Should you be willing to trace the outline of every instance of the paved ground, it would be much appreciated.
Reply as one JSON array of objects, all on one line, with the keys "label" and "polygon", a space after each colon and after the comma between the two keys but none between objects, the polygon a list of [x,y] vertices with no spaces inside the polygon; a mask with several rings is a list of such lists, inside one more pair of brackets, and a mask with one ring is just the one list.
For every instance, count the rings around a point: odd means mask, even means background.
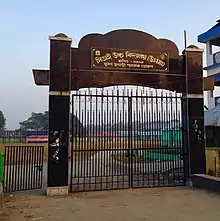
[{"label": "paved ground", "polygon": [[41,220],[44,221],[68,221],[72,220],[91,221],[142,221],[146,220],[153,221],[210,221],[218,221],[220,216],[220,196],[206,192],[184,188],[161,188],[155,189],[135,189],[115,191],[106,191],[82,193],[73,194],[65,198],[48,198],[44,196],[24,195],[26,196],[19,195],[6,197],[5,209],[0,216],[0,220],[9,221]]}]

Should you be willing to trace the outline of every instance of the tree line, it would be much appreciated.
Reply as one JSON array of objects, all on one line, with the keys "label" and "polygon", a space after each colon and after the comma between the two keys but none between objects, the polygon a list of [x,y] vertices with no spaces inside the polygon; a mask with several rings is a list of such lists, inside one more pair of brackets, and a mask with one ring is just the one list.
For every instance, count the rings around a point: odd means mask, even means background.
[{"label": "tree line", "polygon": [[[29,118],[21,122],[19,122],[19,126],[20,125],[18,129],[20,131],[48,131],[49,127],[49,112],[47,111],[39,113],[33,112],[31,114]],[[80,122],[78,118],[73,114],[70,114],[70,122],[71,127],[70,129],[73,133],[74,134],[78,133],[83,134],[87,131],[86,130]],[[6,126],[6,120],[4,116],[3,111],[0,110],[0,130],[3,131],[5,130]]]},{"label": "tree line", "polygon": [[[117,130],[119,129],[127,131],[128,127],[128,123],[124,122],[114,123],[116,124],[107,123],[109,124],[95,125],[91,125],[83,126],[83,125],[78,118],[74,114],[70,113],[70,130],[73,134],[78,135],[82,135],[87,133],[85,132],[94,131],[99,131],[106,130],[104,131],[113,130]],[[41,113],[32,112],[30,116],[25,120],[21,122],[19,122],[20,127],[16,130],[23,131],[48,131],[49,127],[49,113],[50,112],[46,111]],[[142,128],[142,130],[147,130],[156,128],[157,130],[161,128],[172,127],[180,127],[181,123],[177,120],[174,120],[170,122],[163,121],[159,121],[139,122],[132,122],[132,127],[135,128]],[[4,131],[6,126],[6,120],[4,116],[3,111],[0,110],[0,131]]]}]

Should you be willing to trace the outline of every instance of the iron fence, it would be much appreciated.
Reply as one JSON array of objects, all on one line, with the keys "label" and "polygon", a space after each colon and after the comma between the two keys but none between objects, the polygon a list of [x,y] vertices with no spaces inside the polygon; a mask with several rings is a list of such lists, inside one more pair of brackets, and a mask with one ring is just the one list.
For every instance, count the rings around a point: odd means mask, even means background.
[{"label": "iron fence", "polygon": [[100,94],[96,93],[80,93],[72,95],[72,112],[79,120],[80,124],[72,130],[71,167],[71,180],[70,187],[71,191],[82,191],[125,188],[132,188],[181,185],[185,185],[184,161],[184,151],[182,133],[181,95],[168,93],[159,95],[157,94],[120,94],[118,90],[116,94],[112,93]]},{"label": "iron fence", "polygon": [[0,133],[0,143],[6,144],[15,143],[26,143],[26,137],[22,135],[18,134],[15,134],[11,135],[3,134],[1,135]]},{"label": "iron fence", "polygon": [[46,132],[42,131],[21,131],[11,130],[9,131],[1,131],[0,134],[0,144],[19,144],[36,143],[47,143],[48,141],[48,135],[46,130]]},{"label": "iron fence", "polygon": [[44,146],[5,146],[4,161],[4,175],[3,186],[4,192],[10,192],[26,190],[38,189],[42,188],[43,167],[44,157]]}]

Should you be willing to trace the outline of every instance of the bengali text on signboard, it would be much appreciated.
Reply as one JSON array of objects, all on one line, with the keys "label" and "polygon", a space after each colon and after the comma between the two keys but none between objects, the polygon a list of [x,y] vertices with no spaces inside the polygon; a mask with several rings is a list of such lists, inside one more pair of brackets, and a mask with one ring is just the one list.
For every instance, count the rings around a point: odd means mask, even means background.
[{"label": "bengali text on signboard", "polygon": [[167,72],[169,69],[169,58],[167,53],[152,53],[140,52],[136,52],[132,50],[115,49],[101,48],[92,48],[91,55],[91,64],[92,68],[103,69],[126,69],[144,71],[146,70],[151,71],[160,71]]}]

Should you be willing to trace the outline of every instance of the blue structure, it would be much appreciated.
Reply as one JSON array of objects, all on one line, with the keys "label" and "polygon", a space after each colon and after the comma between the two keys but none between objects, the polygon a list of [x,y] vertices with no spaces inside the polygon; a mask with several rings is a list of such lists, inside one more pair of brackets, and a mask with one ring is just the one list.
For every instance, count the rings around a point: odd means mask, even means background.
[{"label": "blue structure", "polygon": [[[220,86],[220,20],[218,20],[216,25],[215,25],[207,31],[203,33],[198,36],[198,42],[206,44],[206,60],[207,66],[203,68],[205,69],[203,70],[207,71],[207,76],[204,80],[204,85],[207,91],[208,108],[211,109],[215,107],[215,98],[216,94],[214,94],[214,89],[215,85],[216,87]],[[213,52],[214,50],[213,50],[215,46],[215,52]]]},{"label": "blue structure", "polygon": [[212,41],[213,45],[215,45],[220,46],[220,20],[218,20],[216,25],[215,25],[210,29],[207,31],[203,33],[198,36],[198,42],[203,43],[207,43],[208,41]]}]

